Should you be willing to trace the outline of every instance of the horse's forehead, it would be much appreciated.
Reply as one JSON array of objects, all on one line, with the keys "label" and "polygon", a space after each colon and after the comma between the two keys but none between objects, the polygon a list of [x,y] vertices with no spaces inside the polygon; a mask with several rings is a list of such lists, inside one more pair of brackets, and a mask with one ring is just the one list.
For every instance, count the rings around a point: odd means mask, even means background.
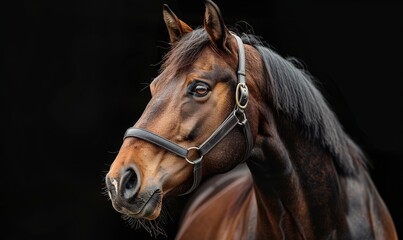
[{"label": "horse's forehead", "polygon": [[213,66],[217,69],[218,67],[225,68],[230,68],[235,67],[235,57],[229,54],[221,54],[217,51],[213,50],[213,48],[209,47],[205,47],[203,51],[201,52],[199,57],[195,62],[193,65],[202,67],[203,66],[207,68],[210,67],[212,68]]},{"label": "horse's forehead", "polygon": [[176,69],[168,64],[168,66],[164,70],[158,77],[154,79],[153,84],[156,84],[160,82],[166,82],[163,85],[171,83],[172,84],[178,84],[178,81],[183,82],[190,79],[200,77],[205,79],[216,80],[221,80],[225,81],[230,78],[235,76],[235,68],[233,63],[233,59],[229,56],[222,56],[217,53],[209,48],[205,48],[200,54],[199,56],[191,65],[184,69]]}]

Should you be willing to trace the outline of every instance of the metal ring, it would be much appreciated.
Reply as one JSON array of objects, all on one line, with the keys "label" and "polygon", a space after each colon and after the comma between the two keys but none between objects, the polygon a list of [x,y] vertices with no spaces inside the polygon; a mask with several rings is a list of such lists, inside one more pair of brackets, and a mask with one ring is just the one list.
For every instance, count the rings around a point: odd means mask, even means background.
[{"label": "metal ring", "polygon": [[[202,160],[203,156],[201,154],[200,156],[199,149],[201,148],[197,147],[191,147],[187,149],[188,151],[186,156],[185,159],[187,162],[193,165],[198,163]],[[189,153],[193,150],[194,150],[198,153],[200,157],[195,159],[196,160],[189,160],[188,155],[189,157]]]},{"label": "metal ring", "polygon": [[[247,107],[249,99],[248,92],[248,88],[245,83],[238,83],[237,87],[236,88],[236,94],[235,98],[237,106],[242,110],[243,110]],[[241,92],[241,95],[238,94]]]}]

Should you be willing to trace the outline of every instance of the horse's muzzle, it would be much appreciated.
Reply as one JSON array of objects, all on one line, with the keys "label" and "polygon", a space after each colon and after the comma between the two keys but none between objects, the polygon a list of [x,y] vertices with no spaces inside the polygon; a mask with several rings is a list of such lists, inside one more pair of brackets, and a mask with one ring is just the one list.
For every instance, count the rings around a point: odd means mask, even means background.
[{"label": "horse's muzzle", "polygon": [[153,218],[155,211],[159,206],[158,206],[161,201],[161,191],[157,186],[149,187],[143,190],[142,193],[139,192],[141,184],[141,177],[138,169],[133,165],[132,165],[123,169],[117,178],[111,178],[108,174],[105,180],[108,194],[112,202],[113,207],[120,213],[139,218]]}]

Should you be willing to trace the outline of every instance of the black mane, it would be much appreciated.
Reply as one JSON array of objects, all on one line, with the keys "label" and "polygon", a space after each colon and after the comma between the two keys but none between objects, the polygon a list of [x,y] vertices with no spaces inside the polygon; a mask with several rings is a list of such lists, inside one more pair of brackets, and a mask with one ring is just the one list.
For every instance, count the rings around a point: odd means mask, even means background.
[{"label": "black mane", "polygon": [[[321,94],[314,84],[313,79],[309,73],[296,67],[291,61],[284,58],[268,47],[263,44],[256,36],[249,34],[242,34],[242,39],[244,43],[254,46],[262,55],[267,72],[270,77],[267,79],[268,83],[268,90],[273,99],[273,107],[279,112],[283,113],[291,120],[301,126],[306,133],[307,138],[317,141],[333,155],[335,163],[341,174],[351,175],[357,172],[366,162],[365,157],[361,150],[350,138],[344,131],[341,125]],[[205,30],[201,28],[193,31],[187,34],[177,43],[172,48],[165,57],[161,70],[175,69],[180,71],[191,65],[197,58],[205,46],[209,44],[209,39]]]},{"label": "black mane", "polygon": [[308,138],[317,140],[335,157],[336,165],[344,174],[350,174],[358,171],[357,167],[365,165],[365,156],[361,150],[344,131],[337,118],[318,89],[314,84],[312,76],[306,71],[298,68],[289,60],[283,58],[274,51],[266,46],[255,36],[243,34],[243,39],[244,43],[252,45],[259,51],[263,58],[269,76],[268,83],[268,89],[272,97],[273,105],[276,109],[285,114],[292,120],[305,128]]}]

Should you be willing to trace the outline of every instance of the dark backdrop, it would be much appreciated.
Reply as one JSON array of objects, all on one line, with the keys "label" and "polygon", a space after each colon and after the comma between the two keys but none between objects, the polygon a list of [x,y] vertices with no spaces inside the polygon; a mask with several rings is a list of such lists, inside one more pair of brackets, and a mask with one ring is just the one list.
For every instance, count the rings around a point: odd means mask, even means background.
[{"label": "dark backdrop", "polygon": [[[54,237],[70,239],[124,239],[124,237],[145,238],[145,232],[132,229],[113,209],[103,192],[103,178],[121,143],[122,136],[126,128],[132,126],[143,110],[149,98],[147,84],[157,73],[160,60],[167,49],[168,36],[162,18],[162,1],[95,0],[45,1],[4,1],[0,4],[1,26],[1,121],[1,198],[2,239],[17,239],[21,237]],[[255,32],[283,56],[293,56],[301,60],[310,72],[317,78],[322,91],[348,133],[366,152],[372,163],[370,173],[393,217],[400,234],[402,229],[402,172],[403,98],[402,88],[403,46],[402,10],[397,3],[385,1],[317,1],[301,0],[241,1],[238,5],[233,1],[217,0],[227,24],[232,25],[244,21],[250,24]],[[193,27],[202,24],[204,9],[202,1],[172,0],[166,1],[179,17]],[[170,222],[166,225],[170,239],[173,235],[177,224]],[[173,213],[174,220],[178,217]]]}]

